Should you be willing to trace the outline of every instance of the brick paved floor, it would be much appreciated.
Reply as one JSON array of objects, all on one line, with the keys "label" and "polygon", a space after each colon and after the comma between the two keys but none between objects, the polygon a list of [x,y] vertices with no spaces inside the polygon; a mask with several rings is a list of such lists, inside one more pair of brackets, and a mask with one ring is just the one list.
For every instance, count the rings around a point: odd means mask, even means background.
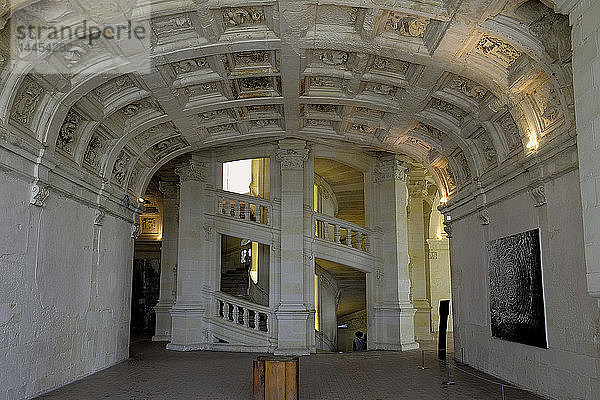
[{"label": "brick paved floor", "polygon": [[[183,353],[164,350],[164,343],[152,343],[148,341],[140,341],[132,345],[130,360],[40,397],[40,399],[83,400],[105,399],[118,400],[141,400],[212,399],[250,400],[252,392],[252,361],[257,354],[205,352],[193,352]],[[495,378],[484,375],[464,366],[459,366],[453,373],[454,386],[445,387],[442,383],[446,376],[444,365],[437,361],[435,353],[426,352],[426,365],[430,368],[422,372],[417,367],[420,363],[421,351],[399,352],[368,351],[363,353],[319,354],[300,358],[300,399],[305,400],[379,400],[388,399],[429,400],[494,400],[501,399],[500,386],[477,378],[473,374],[498,383]],[[513,389],[506,389],[506,400],[532,400],[541,398],[531,394]]]}]

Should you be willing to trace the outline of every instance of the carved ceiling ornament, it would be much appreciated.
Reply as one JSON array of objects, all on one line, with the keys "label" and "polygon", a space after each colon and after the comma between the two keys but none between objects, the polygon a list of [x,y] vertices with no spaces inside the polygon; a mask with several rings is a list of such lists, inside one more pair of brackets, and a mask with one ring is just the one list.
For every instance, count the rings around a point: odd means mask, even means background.
[{"label": "carved ceiling ornament", "polygon": [[336,66],[346,65],[349,57],[348,53],[343,51],[331,50],[321,50],[315,52],[315,56],[323,63],[327,65]]},{"label": "carved ceiling ornament", "polygon": [[417,138],[410,136],[409,135],[405,141],[410,143],[421,147],[427,151],[431,151],[433,148],[431,145]]},{"label": "carved ceiling ornament", "polygon": [[491,56],[503,62],[508,66],[512,65],[521,55],[523,53],[510,44],[499,39],[486,34],[481,38],[477,44],[476,49],[486,55]]},{"label": "carved ceiling ornament", "polygon": [[178,14],[180,15],[169,16],[158,18],[153,20],[152,24],[155,31],[158,36],[167,36],[181,31],[190,30],[193,28],[192,22],[189,16],[184,14]]},{"label": "carved ceiling ornament", "polygon": [[222,16],[224,29],[239,28],[239,27],[259,25],[264,23],[265,19],[265,14],[263,8],[247,7],[238,7],[236,8],[228,8],[222,9]]},{"label": "carved ceiling ornament", "polygon": [[128,167],[131,160],[131,158],[123,149],[116,160],[113,168],[112,175],[113,180],[122,185],[124,182],[127,172]]},{"label": "carved ceiling ornament", "polygon": [[436,98],[432,98],[429,104],[428,103],[428,108],[432,108],[450,115],[459,121],[461,121],[466,114],[466,112],[450,103],[440,99]]},{"label": "carved ceiling ornament", "polygon": [[374,59],[372,66],[373,69],[384,71],[392,71],[397,72],[402,74],[406,74],[411,64],[407,61],[397,60],[389,58],[377,56]]},{"label": "carved ceiling ornament", "polygon": [[394,12],[389,12],[385,22],[384,31],[391,31],[402,36],[419,38],[423,38],[427,28],[430,23],[430,19],[423,17]]},{"label": "carved ceiling ornament", "polygon": [[377,128],[365,124],[353,123],[351,125],[351,129],[359,132],[363,134],[367,134],[372,135],[373,133],[374,135],[377,130]]},{"label": "carved ceiling ornament", "polygon": [[460,152],[453,157],[458,165],[462,168],[461,169],[463,179],[463,183],[466,184],[472,179],[472,175],[470,167],[465,155],[463,151],[461,150]]},{"label": "carved ceiling ornament", "polygon": [[511,114],[508,112],[497,121],[500,126],[504,134],[507,144],[509,151],[512,151],[523,147],[520,134],[518,127]]},{"label": "carved ceiling ornament", "polygon": [[457,90],[461,92],[467,96],[476,99],[481,99],[485,97],[488,92],[486,88],[466,78],[455,76],[450,82],[448,86],[453,89]]},{"label": "carved ceiling ornament", "polygon": [[408,173],[410,169],[410,165],[404,161],[399,159],[395,156],[384,156],[380,157],[379,156],[373,172],[374,182],[376,183],[393,180],[397,180],[406,181]]},{"label": "carved ceiling ornament", "polygon": [[25,77],[12,106],[11,118],[16,121],[24,125],[29,125],[32,121],[33,116],[42,97],[43,91],[41,86],[29,77]]},{"label": "carved ceiling ornament", "polygon": [[271,77],[251,77],[249,78],[243,78],[238,80],[241,91],[258,91],[273,90],[273,81]]},{"label": "carved ceiling ornament", "polygon": [[69,110],[61,127],[57,139],[56,143],[56,147],[69,154],[73,155],[73,149],[71,145],[74,141],[76,137],[76,131],[80,124],[82,120],[82,116],[73,110]]},{"label": "carved ceiling ornament", "polygon": [[233,53],[233,59],[235,63],[236,67],[241,66],[271,65],[271,51],[247,51],[245,52]]},{"label": "carved ceiling ornament", "polygon": [[186,164],[179,168],[175,169],[175,173],[180,177],[180,181],[183,182],[192,181],[207,182],[207,178],[208,174],[207,168],[208,168],[206,163],[193,160],[189,160]]},{"label": "carved ceiling ornament", "polygon": [[202,70],[208,69],[209,67],[208,61],[204,57],[179,61],[171,64],[171,66],[175,74],[177,75],[194,72]]},{"label": "carved ceiling ornament", "polygon": [[101,136],[97,134],[93,134],[87,146],[86,150],[84,154],[83,161],[90,166],[96,168],[99,166],[99,162],[100,156],[104,147],[105,139]]}]

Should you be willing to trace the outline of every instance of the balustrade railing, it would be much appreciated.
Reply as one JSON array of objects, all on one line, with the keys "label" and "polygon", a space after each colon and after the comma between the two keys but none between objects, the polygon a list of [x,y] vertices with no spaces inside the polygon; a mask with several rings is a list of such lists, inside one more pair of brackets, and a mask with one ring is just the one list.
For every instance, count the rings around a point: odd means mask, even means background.
[{"label": "balustrade railing", "polygon": [[255,197],[219,190],[216,191],[217,209],[217,214],[270,226],[272,213],[272,202]]},{"label": "balustrade railing", "polygon": [[270,331],[269,326],[270,312],[269,308],[248,302],[225,294],[218,291],[215,295],[215,303],[216,316],[225,320],[255,331],[265,332],[267,333]]},{"label": "balustrade railing", "polygon": [[343,245],[369,253],[371,254],[372,232],[361,226],[339,219],[318,213],[314,213],[314,232],[316,237],[327,240],[336,244]]}]

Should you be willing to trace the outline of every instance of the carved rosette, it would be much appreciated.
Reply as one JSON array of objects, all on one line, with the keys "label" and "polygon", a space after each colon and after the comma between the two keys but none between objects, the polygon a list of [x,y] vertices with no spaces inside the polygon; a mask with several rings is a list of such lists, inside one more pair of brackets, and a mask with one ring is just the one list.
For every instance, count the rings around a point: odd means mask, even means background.
[{"label": "carved rosette", "polygon": [[194,160],[190,160],[187,164],[181,167],[176,169],[175,172],[180,178],[180,182],[193,181],[207,182],[207,167],[206,163],[200,162]]},{"label": "carved rosette", "polygon": [[408,172],[409,172],[410,168],[409,164],[392,156],[391,158],[381,158],[376,165],[373,174],[375,183],[377,183],[392,180],[399,180],[406,181]]},{"label": "carved rosette", "polygon": [[309,153],[309,149],[279,149],[276,153],[276,157],[278,161],[280,161],[282,170],[297,169],[304,169],[304,162],[308,159]]}]

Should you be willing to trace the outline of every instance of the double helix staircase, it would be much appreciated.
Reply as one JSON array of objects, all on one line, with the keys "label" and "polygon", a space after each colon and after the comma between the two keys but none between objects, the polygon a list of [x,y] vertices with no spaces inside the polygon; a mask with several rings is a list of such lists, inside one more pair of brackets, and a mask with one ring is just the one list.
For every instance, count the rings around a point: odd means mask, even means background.
[{"label": "double helix staircase", "polygon": [[[211,322],[213,336],[220,341],[213,346],[215,350],[271,352],[277,347],[277,336],[274,310],[268,308],[268,295],[250,280],[247,265],[222,273],[221,291],[214,293]],[[217,232],[224,235],[247,238],[260,243],[270,244],[275,233],[279,228],[278,219],[281,205],[275,202],[215,189],[216,205],[215,212],[212,216]],[[379,260],[374,254],[374,242],[378,242],[380,234],[358,225],[317,213],[313,213],[314,256],[347,265],[374,265]]]}]

